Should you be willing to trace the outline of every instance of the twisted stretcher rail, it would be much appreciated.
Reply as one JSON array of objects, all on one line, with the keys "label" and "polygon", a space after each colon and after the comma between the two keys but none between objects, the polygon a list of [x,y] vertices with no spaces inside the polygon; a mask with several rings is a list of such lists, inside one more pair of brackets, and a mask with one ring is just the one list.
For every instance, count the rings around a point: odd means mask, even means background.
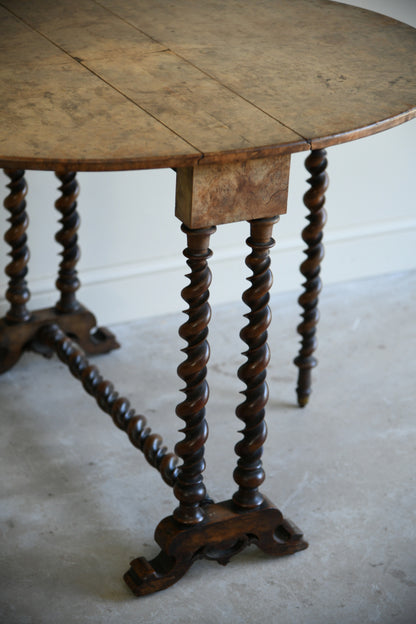
[{"label": "twisted stretcher rail", "polygon": [[177,479],[179,471],[178,463],[180,459],[164,446],[162,437],[158,434],[152,432],[151,428],[147,426],[147,419],[142,415],[136,414],[127,398],[121,396],[116,392],[112,383],[104,379],[95,365],[90,364],[81,348],[72,340],[55,324],[48,324],[39,329],[36,340],[55,352],[61,361],[67,365],[73,376],[79,380],[88,394],[92,395],[101,409],[110,415],[115,425],[126,433],[133,446],[142,451],[148,463],[159,471],[163,479],[169,486],[173,487]]}]

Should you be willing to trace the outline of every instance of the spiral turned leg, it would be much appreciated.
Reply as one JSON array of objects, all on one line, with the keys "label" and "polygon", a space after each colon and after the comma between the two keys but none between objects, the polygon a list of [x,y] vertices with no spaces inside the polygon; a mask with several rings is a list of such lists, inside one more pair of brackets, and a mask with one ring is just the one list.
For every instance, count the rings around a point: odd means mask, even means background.
[{"label": "spiral turned leg", "polygon": [[7,266],[5,270],[6,275],[10,278],[6,295],[10,305],[5,317],[6,321],[12,323],[21,323],[29,320],[30,314],[26,306],[30,296],[25,277],[28,272],[29,251],[27,245],[26,231],[28,226],[25,197],[28,192],[23,170],[4,169],[5,173],[11,180],[8,186],[10,193],[4,201],[4,206],[10,213],[9,221],[10,227],[4,235],[4,239],[11,247],[10,255],[12,260]]},{"label": "spiral turned leg", "polygon": [[56,286],[60,293],[60,298],[56,305],[56,309],[61,312],[73,312],[79,308],[79,304],[76,298],[76,292],[80,285],[77,273],[76,266],[80,256],[77,233],[80,223],[76,202],[79,192],[79,186],[76,179],[76,174],[73,172],[62,173],[56,172],[56,176],[61,182],[60,190],[62,195],[56,200],[55,205],[56,209],[62,214],[60,221],[62,227],[55,236],[55,240],[64,248],[61,253],[62,259],[59,269],[58,277],[56,281]]},{"label": "spiral turned leg", "polygon": [[261,459],[267,431],[264,419],[266,405],[268,398],[268,387],[266,381],[266,372],[270,357],[267,341],[267,331],[271,318],[269,303],[269,293],[272,283],[269,250],[275,242],[271,236],[273,227],[280,217],[273,217],[250,221],[251,235],[246,242],[252,249],[252,253],[246,258],[246,263],[253,273],[249,280],[252,286],[243,293],[243,300],[251,310],[245,315],[249,322],[239,335],[248,346],[248,350],[244,354],[248,359],[239,369],[237,377],[246,384],[246,389],[242,393],[246,397],[244,402],[237,407],[236,413],[239,419],[244,422],[243,439],[236,444],[235,451],[240,458],[234,473],[234,479],[239,488],[233,497],[234,503],[245,509],[252,509],[260,506],[263,501],[259,488],[265,477]]},{"label": "spiral turned leg", "polygon": [[28,226],[25,197],[28,192],[23,170],[5,169],[5,173],[10,179],[8,186],[10,192],[4,201],[4,205],[10,214],[9,220],[10,226],[3,238],[12,249],[8,254],[12,258],[5,268],[5,272],[9,279],[6,298],[10,305],[4,317],[0,319],[0,374],[10,369],[19,359],[25,347],[27,340],[26,331],[30,328],[34,313],[29,312],[27,305],[30,295],[26,280],[28,269],[29,254],[26,231]]},{"label": "spiral turned leg", "polygon": [[207,261],[212,254],[208,247],[210,236],[216,231],[215,227],[192,230],[182,225],[182,230],[187,234],[188,246],[184,252],[191,273],[187,276],[191,282],[182,291],[182,296],[189,307],[186,313],[189,319],[180,327],[179,334],[188,344],[183,350],[187,358],[178,368],[178,375],[187,384],[183,391],[186,396],[185,400],[176,407],[176,414],[185,421],[185,428],[181,430],[185,435],[184,439],[177,443],[174,451],[183,461],[173,492],[180,503],[173,513],[176,520],[184,524],[195,524],[204,520],[204,513],[200,503],[204,500],[206,493],[202,477],[202,473],[205,467],[204,454],[204,446],[208,433],[205,417],[205,406],[208,400],[209,389],[206,379],[206,367],[209,357],[209,346],[207,341],[208,325],[211,315],[210,307],[208,302],[211,274]]},{"label": "spiral turned leg", "polygon": [[303,320],[299,325],[297,330],[301,337],[301,347],[299,353],[294,362],[299,369],[297,389],[298,405],[303,407],[307,404],[311,393],[311,379],[312,369],[318,364],[314,354],[317,346],[316,329],[319,320],[318,299],[322,286],[320,276],[321,262],[324,256],[324,248],[322,243],[324,226],[326,222],[325,199],[325,192],[328,186],[328,177],[326,172],[327,162],[325,149],[311,151],[304,164],[311,175],[307,182],[312,186],[304,195],[304,202],[309,211],[307,218],[310,224],[302,231],[302,237],[307,246],[305,253],[307,258],[302,264],[300,268],[302,274],[306,279],[303,285],[304,291],[299,298],[299,303],[303,310],[302,316]]},{"label": "spiral turned leg", "polygon": [[[77,198],[79,194],[79,188],[75,172],[64,172],[58,171],[54,173],[61,183],[60,190],[61,194],[55,203],[55,207],[62,215],[59,221],[62,227],[55,235],[55,239],[63,248],[61,252],[62,259],[60,263],[56,284],[60,297],[55,306],[50,322],[56,321],[63,328],[67,328],[68,334],[75,339],[88,354],[105,353],[119,346],[113,334],[107,328],[97,328],[97,323],[94,315],[77,301],[76,292],[80,286],[76,267],[80,256],[77,233],[80,225],[80,219],[77,209]],[[34,349],[39,351],[37,343],[31,343]]]}]

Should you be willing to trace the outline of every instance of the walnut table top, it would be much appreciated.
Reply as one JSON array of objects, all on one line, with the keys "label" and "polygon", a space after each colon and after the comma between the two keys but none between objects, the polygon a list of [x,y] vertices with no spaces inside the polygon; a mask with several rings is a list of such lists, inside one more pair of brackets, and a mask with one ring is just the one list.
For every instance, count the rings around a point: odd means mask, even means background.
[{"label": "walnut table top", "polygon": [[329,0],[170,0],[0,0],[0,74],[2,83],[0,141],[0,166],[41,169],[112,170],[186,166],[204,163],[235,161],[320,148],[372,134],[404,122],[416,115],[416,29],[384,16]]}]

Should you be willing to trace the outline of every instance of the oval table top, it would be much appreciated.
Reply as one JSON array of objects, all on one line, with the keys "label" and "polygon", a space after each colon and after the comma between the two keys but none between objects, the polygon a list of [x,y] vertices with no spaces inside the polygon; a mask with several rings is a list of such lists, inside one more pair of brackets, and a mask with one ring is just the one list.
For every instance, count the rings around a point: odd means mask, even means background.
[{"label": "oval table top", "polygon": [[0,0],[0,74],[3,85],[0,103],[0,166],[38,169],[113,170],[187,166],[199,163],[226,162],[320,148],[365,136],[395,126],[416,116],[416,29],[379,14],[327,0],[117,0]]}]

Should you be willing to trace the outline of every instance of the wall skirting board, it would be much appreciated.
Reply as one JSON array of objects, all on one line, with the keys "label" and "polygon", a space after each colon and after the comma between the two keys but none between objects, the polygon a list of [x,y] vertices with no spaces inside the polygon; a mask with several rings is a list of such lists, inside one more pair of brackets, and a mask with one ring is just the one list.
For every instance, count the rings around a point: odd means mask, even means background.
[{"label": "wall skirting board", "polygon": [[[186,237],[180,230],[180,222],[174,217],[175,173],[164,169],[151,171],[77,174],[80,187],[78,202],[81,225],[78,233],[81,250],[79,273],[82,284],[78,298],[95,312],[100,323],[108,324],[181,311],[185,306],[180,296],[181,289],[187,284],[185,259],[181,253],[186,245]],[[416,269],[416,223],[414,183],[416,119],[386,132],[328,149],[328,171],[330,182],[326,197],[328,220],[324,234],[326,254],[322,270],[323,285],[344,281]],[[28,185],[27,212],[29,217],[28,242],[31,254],[28,281],[32,296],[30,304],[33,309],[50,306],[55,302],[54,282],[59,261],[59,247],[54,238],[60,216],[54,208],[60,183],[51,172],[26,172]],[[272,252],[272,267],[275,279],[271,293],[294,291],[294,298],[300,292],[301,276],[298,268],[304,258],[301,231],[306,224],[302,196],[309,187],[306,181],[308,174],[304,167],[305,153],[299,153],[292,156],[287,214],[282,216],[274,231],[277,243]],[[211,303],[239,301],[247,285],[245,278],[249,273],[244,261],[249,248],[243,243],[250,230],[245,222],[218,227],[217,233],[211,238],[213,280],[211,290]],[[0,241],[0,316],[7,307],[4,297],[8,281],[2,270],[8,262],[8,246]],[[0,231],[2,235],[10,227],[5,209],[0,211]],[[0,171],[0,198],[6,197],[8,178]],[[416,12],[414,8],[398,18],[416,25]],[[391,10],[406,9],[407,3],[399,1],[389,6]],[[378,10],[377,0],[365,0],[369,9]]]},{"label": "wall skirting board", "polygon": [[[110,266],[80,271],[81,287],[78,298],[97,313],[100,323],[108,324],[129,321],[154,315],[179,312],[184,306],[179,293],[187,283],[185,258],[179,253],[175,255],[156,260]],[[415,269],[416,265],[416,218],[414,218],[328,232],[324,238],[326,253],[322,270],[322,277],[324,285],[378,275]],[[211,301],[213,305],[240,299],[242,291],[246,288],[245,277],[250,273],[243,263],[246,251],[244,245],[216,251],[213,243],[214,254],[211,260],[213,279],[211,290]],[[303,258],[300,237],[278,242],[272,253],[272,268],[274,275],[273,293],[300,290],[301,278],[298,267]],[[31,308],[48,307],[57,299],[52,277],[36,277],[30,280],[31,296]],[[4,314],[7,304],[3,295],[0,301],[0,314]],[[220,278],[227,274],[226,281]]]}]

